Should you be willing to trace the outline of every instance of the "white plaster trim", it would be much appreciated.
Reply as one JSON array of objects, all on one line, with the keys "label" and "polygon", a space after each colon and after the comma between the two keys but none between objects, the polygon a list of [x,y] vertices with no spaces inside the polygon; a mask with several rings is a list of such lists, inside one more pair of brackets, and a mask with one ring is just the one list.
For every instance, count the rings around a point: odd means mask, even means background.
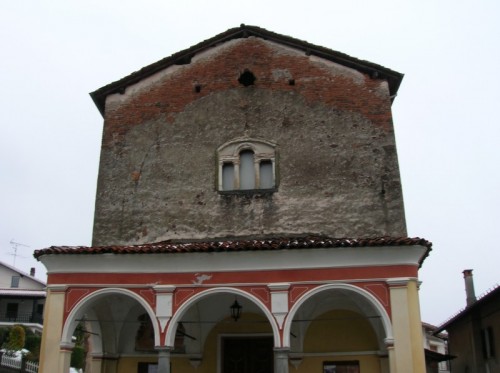
[{"label": "white plaster trim", "polygon": [[384,342],[387,347],[393,347],[394,345],[394,338],[386,338],[385,337]]},{"label": "white plaster trim", "polygon": [[60,349],[63,350],[71,351],[75,346],[75,343],[71,342],[63,342],[63,340],[60,344]]},{"label": "white plaster trim", "polygon": [[280,335],[278,326],[272,314],[262,302],[262,301],[255,296],[249,293],[239,289],[228,287],[224,287],[220,288],[216,288],[205,290],[192,296],[179,307],[171,319],[166,331],[165,344],[168,346],[174,346],[175,338],[174,326],[179,322],[191,306],[201,299],[210,296],[210,295],[222,293],[235,294],[245,298],[252,302],[262,311],[272,327],[275,347],[280,345]]},{"label": "white plaster trim", "polygon": [[276,283],[272,284],[268,284],[268,287],[271,291],[271,308],[272,312],[275,317],[278,324],[279,328],[282,329],[284,321],[288,312],[288,302],[289,298],[288,295],[289,283]]},{"label": "white plaster trim", "polygon": [[156,296],[156,315],[160,323],[161,331],[164,331],[172,315],[173,309],[173,293],[176,287],[171,285],[155,286],[154,288],[157,293]]},{"label": "white plaster trim", "polygon": [[107,289],[98,290],[84,297],[76,304],[68,315],[64,324],[61,339],[61,344],[66,343],[66,344],[71,343],[73,333],[77,325],[76,317],[84,308],[96,298],[106,294],[119,294],[130,297],[139,302],[148,314],[152,322],[155,338],[155,345],[159,345],[160,335],[159,327],[157,322],[155,322],[156,318],[155,313],[144,299],[134,292],[125,289],[115,288],[105,288]]},{"label": "white plaster trim", "polygon": [[47,288],[48,291],[55,292],[65,292],[67,290],[68,286],[66,285],[48,285]]},{"label": "white plaster trim", "polygon": [[[348,283],[356,283],[360,282],[364,283],[368,280],[371,282],[387,282],[388,278],[380,278],[366,277],[368,278],[347,279],[316,281],[304,281],[290,282],[289,285],[325,284]],[[264,286],[269,283],[256,283],[252,282],[248,283],[235,283],[213,283],[205,285],[183,284],[176,284],[176,289],[203,288],[228,287],[253,286]],[[105,284],[101,283],[97,284],[87,284],[83,285],[80,283],[70,283],[66,284],[68,288],[72,287],[83,288],[81,287],[90,288],[108,288],[108,287],[129,289],[134,288],[144,288],[145,284],[121,284],[109,283]]]},{"label": "white plaster trim", "polygon": [[47,269],[47,274],[58,273],[173,273],[233,272],[259,270],[311,269],[328,268],[350,268],[370,266],[405,265],[418,266],[421,258],[427,250],[425,246],[417,245],[413,246],[356,247],[327,249],[321,248],[266,251],[247,251],[229,252],[150,254],[139,255],[135,254],[81,255],[76,254],[66,255],[45,255],[39,258]]},{"label": "white plaster trim", "polygon": [[272,291],[280,291],[288,290],[290,287],[290,283],[270,283],[272,284],[268,284],[268,288]]},{"label": "white plaster trim", "polygon": [[172,293],[175,291],[176,287],[177,286],[171,285],[157,285],[152,288],[154,289],[156,293]]},{"label": "white plaster trim", "polygon": [[390,278],[386,280],[387,284],[391,287],[405,287],[407,286],[409,282],[415,281],[418,282],[418,279],[413,277],[404,277],[400,278]]}]

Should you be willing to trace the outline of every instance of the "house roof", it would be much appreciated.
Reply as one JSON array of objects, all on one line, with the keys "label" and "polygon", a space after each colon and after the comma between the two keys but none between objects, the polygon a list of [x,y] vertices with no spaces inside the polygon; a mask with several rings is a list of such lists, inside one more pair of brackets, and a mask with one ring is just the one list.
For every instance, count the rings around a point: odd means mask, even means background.
[{"label": "house roof", "polygon": [[33,290],[11,289],[0,289],[0,296],[23,297],[28,297],[32,298],[35,297],[45,297],[47,293],[43,290]]},{"label": "house roof", "polygon": [[419,245],[428,248],[419,262],[420,266],[431,250],[432,243],[422,238],[394,237],[360,238],[332,238],[320,236],[304,236],[300,237],[282,237],[255,239],[221,239],[194,241],[171,240],[154,243],[135,245],[115,245],[90,247],[80,246],[55,246],[35,251],[33,256],[37,259],[44,255],[68,255],[81,254],[85,255],[108,254],[180,254],[218,252],[263,251],[268,251],[302,249],[357,247],[407,246]]},{"label": "house roof", "polygon": [[374,78],[378,78],[387,80],[391,97],[395,97],[404,75],[392,70],[368,61],[361,60],[339,52],[288,36],[272,32],[259,27],[246,25],[242,24],[240,27],[232,28],[211,38],[201,42],[187,49],[178,52],[168,57],[164,58],[137,71],[117,81],[111,83],[91,93],[90,94],[94,102],[102,115],[104,115],[105,103],[106,97],[110,94],[123,92],[127,86],[134,84],[172,65],[180,65],[189,64],[193,56],[203,51],[214,47],[221,43],[234,39],[245,38],[253,36],[279,43],[302,51],[307,55],[312,55],[317,56],[370,75]]},{"label": "house roof", "polygon": [[452,360],[456,358],[456,356],[447,354],[442,354],[428,349],[424,349],[425,357],[427,361],[432,362],[439,362]]},{"label": "house roof", "polygon": [[40,284],[45,286],[47,284],[46,283],[27,273],[18,269],[17,267],[12,266],[0,261],[0,266],[2,266],[10,270],[19,274],[20,276],[29,278],[30,279]]},{"label": "house roof", "polygon": [[438,327],[436,329],[433,334],[437,334],[442,331],[447,329],[447,328],[476,310],[480,309],[483,306],[488,302],[495,298],[500,296],[500,286],[498,284],[485,294],[483,295],[473,303],[465,308]]}]

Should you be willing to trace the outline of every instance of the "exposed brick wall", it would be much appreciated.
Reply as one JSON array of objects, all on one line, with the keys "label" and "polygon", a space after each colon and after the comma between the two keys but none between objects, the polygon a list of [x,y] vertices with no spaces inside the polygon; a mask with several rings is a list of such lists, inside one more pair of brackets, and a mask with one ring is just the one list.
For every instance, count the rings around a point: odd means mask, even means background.
[{"label": "exposed brick wall", "polygon": [[[122,136],[133,126],[163,116],[171,123],[177,114],[183,111],[187,105],[207,95],[241,87],[238,78],[245,69],[249,69],[256,77],[255,87],[285,92],[290,91],[298,93],[306,99],[308,104],[322,103],[334,109],[361,113],[375,125],[388,130],[392,128],[391,122],[390,99],[388,94],[380,95],[381,89],[386,94],[384,81],[370,78],[364,73],[361,84],[353,84],[353,78],[334,73],[323,64],[311,62],[311,58],[301,53],[286,53],[285,49],[277,49],[257,38],[238,39],[234,45],[199,62],[183,65],[179,71],[169,75],[142,92],[131,97],[127,104],[116,107],[106,107],[106,118],[104,144],[108,145],[117,135]],[[196,84],[200,86],[200,92],[195,91]],[[290,79],[294,79],[294,85],[289,84]]]},{"label": "exposed brick wall", "polygon": [[[95,216],[94,244],[111,244],[149,242],[172,238],[204,238],[208,237],[300,233],[323,233],[338,237],[357,237],[406,234],[403,204],[391,115],[390,99],[386,82],[254,37],[234,40],[195,57],[190,64],[174,67],[130,88],[123,95],[113,94],[107,100]],[[279,189],[271,195],[223,196],[216,191],[216,148],[226,142],[242,136],[265,139],[277,143]],[[237,81],[246,68],[257,77],[254,85],[245,88]]]}]

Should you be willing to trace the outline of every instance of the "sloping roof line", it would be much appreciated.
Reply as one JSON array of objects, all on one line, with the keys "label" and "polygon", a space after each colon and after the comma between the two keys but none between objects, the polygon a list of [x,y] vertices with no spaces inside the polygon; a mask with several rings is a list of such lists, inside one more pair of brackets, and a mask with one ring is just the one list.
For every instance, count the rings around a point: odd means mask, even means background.
[{"label": "sloping roof line", "polygon": [[0,295],[5,296],[26,297],[45,297],[46,295],[46,291],[42,290],[34,290],[12,289],[0,289]]},{"label": "sloping roof line", "polygon": [[89,94],[104,117],[105,101],[107,95],[124,91],[126,87],[172,65],[181,65],[190,63],[192,57],[197,54],[207,49],[212,48],[219,44],[233,39],[244,38],[253,36],[272,41],[297,49],[303,50],[306,55],[314,55],[366,73],[375,78],[386,79],[389,85],[390,95],[395,97],[404,75],[392,70],[371,62],[358,59],[343,53],[336,51],[288,36],[272,32],[256,26],[251,26],[242,24],[240,27],[230,29],[213,37],[147,66],[117,81],[111,83]]},{"label": "sloping roof line", "polygon": [[40,280],[33,276],[32,276],[26,272],[22,271],[15,267],[0,261],[0,265],[5,267],[17,273],[21,276],[28,278],[40,284],[45,286],[46,284],[44,281]]},{"label": "sloping roof line", "polygon": [[410,246],[419,245],[427,248],[425,255],[421,259],[420,265],[431,250],[432,243],[422,238],[394,237],[362,238],[355,239],[349,238],[333,238],[318,236],[307,236],[305,237],[286,237],[255,239],[213,240],[199,241],[176,241],[172,240],[146,244],[121,246],[120,245],[88,247],[82,246],[55,246],[35,251],[33,256],[37,259],[44,255],[101,254],[156,254],[225,252],[251,251],[261,251],[322,248],[399,246]]},{"label": "sloping roof line", "polygon": [[476,301],[460,311],[456,314],[450,318],[438,327],[436,329],[433,333],[434,335],[446,329],[447,327],[468,314],[490,300],[491,299],[500,294],[500,285],[496,284],[495,286],[479,297]]}]

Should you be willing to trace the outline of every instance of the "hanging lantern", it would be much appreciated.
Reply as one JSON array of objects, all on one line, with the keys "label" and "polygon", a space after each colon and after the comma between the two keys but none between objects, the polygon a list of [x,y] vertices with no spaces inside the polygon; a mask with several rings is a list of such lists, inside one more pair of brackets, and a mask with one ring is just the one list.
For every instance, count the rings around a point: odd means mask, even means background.
[{"label": "hanging lantern", "polygon": [[231,313],[231,317],[232,317],[234,321],[236,321],[240,318],[242,306],[238,303],[236,299],[235,299],[234,303],[230,306]]}]

